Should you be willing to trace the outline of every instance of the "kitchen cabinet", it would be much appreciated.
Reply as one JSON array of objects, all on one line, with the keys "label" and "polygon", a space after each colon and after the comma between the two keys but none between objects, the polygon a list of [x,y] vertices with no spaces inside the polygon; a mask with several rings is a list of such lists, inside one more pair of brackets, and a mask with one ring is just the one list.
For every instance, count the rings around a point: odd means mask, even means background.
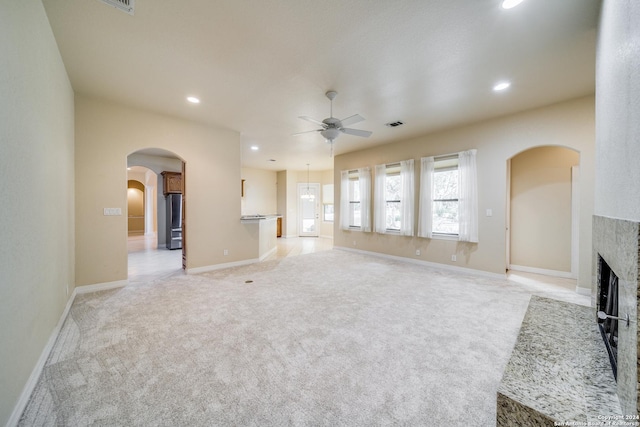
[{"label": "kitchen cabinet", "polygon": [[166,196],[169,194],[182,194],[182,174],[179,172],[171,172],[165,171],[161,173],[163,177],[163,185],[164,195]]}]

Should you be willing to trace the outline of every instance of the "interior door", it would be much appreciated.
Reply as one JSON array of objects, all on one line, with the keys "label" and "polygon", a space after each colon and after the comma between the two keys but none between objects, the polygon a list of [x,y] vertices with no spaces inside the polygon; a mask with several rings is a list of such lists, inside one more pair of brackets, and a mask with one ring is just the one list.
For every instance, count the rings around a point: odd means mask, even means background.
[{"label": "interior door", "polygon": [[319,237],[320,215],[320,184],[316,183],[299,183],[298,188],[299,236],[312,237]]}]

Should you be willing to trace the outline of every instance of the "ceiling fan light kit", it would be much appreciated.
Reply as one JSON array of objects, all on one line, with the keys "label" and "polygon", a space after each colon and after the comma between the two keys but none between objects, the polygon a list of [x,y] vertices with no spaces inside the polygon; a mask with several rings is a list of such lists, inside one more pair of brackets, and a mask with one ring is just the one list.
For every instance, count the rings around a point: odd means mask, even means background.
[{"label": "ceiling fan light kit", "polygon": [[321,128],[310,131],[300,132],[293,135],[298,135],[313,132],[319,132],[331,146],[331,156],[333,156],[333,144],[336,138],[342,133],[362,137],[369,137],[373,132],[363,130],[347,128],[343,126],[354,124],[366,120],[361,116],[356,114],[341,120],[333,117],[333,101],[337,95],[337,92],[332,90],[325,93],[326,97],[330,100],[330,117],[323,120],[324,121],[319,121],[306,116],[299,116],[299,118],[321,126]]}]

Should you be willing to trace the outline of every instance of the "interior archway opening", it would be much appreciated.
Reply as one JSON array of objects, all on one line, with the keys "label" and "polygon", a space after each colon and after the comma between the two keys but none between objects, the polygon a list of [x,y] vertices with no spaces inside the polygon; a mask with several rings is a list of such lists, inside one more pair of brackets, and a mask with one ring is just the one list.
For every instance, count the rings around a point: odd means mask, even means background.
[{"label": "interior archway opening", "polygon": [[184,204],[185,204],[183,178],[185,167],[183,160],[173,152],[155,148],[135,151],[127,156],[127,214],[128,226],[127,237],[128,259],[128,283],[148,281],[181,273],[186,264],[186,258]]},{"label": "interior archway opening", "polygon": [[579,182],[580,153],[575,150],[560,146],[538,146],[526,150],[508,159],[507,224],[507,272],[537,274],[570,280],[567,287],[574,287],[578,272]]}]

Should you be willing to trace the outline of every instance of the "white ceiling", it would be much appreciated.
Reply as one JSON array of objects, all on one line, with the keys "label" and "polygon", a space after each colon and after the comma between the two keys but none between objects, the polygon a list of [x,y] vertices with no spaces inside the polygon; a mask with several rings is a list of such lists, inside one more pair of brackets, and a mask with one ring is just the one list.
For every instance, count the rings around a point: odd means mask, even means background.
[{"label": "white ceiling", "polygon": [[[309,162],[312,170],[333,168],[328,146],[319,134],[291,135],[317,127],[296,117],[304,115],[321,120],[329,116],[329,102],[323,94],[330,89],[340,93],[334,102],[334,117],[343,118],[358,113],[367,119],[350,127],[374,131],[369,139],[342,134],[336,141],[335,152],[339,154],[594,93],[596,32],[600,0],[527,0],[515,9],[503,10],[499,0],[202,0],[175,1],[136,0],[133,17],[97,0],[43,0],[74,91],[241,132],[243,166],[275,170],[291,169],[304,170]],[[494,83],[503,79],[512,80],[512,88],[499,94],[491,91]],[[202,99],[199,105],[189,104],[185,99],[190,94]],[[390,129],[384,123],[400,120],[406,125]],[[251,144],[261,147],[257,152],[250,151]]]}]

